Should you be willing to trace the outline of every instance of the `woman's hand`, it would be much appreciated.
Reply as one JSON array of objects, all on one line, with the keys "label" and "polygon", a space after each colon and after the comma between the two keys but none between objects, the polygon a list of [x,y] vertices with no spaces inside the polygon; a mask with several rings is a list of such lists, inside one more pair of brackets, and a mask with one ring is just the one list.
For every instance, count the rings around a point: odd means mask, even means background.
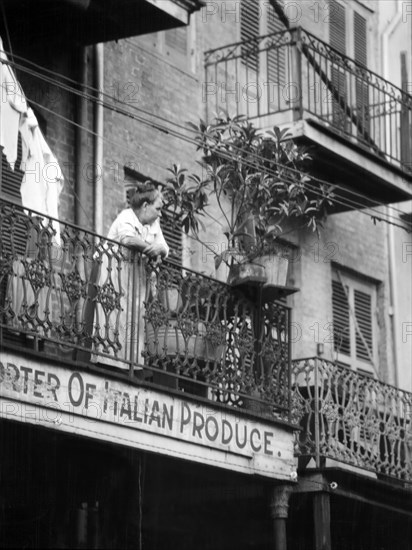
[{"label": "woman's hand", "polygon": [[148,245],[144,248],[143,252],[152,258],[154,257],[158,257],[165,256],[167,251],[166,251],[164,246],[163,244],[158,242],[151,243],[153,244]]}]

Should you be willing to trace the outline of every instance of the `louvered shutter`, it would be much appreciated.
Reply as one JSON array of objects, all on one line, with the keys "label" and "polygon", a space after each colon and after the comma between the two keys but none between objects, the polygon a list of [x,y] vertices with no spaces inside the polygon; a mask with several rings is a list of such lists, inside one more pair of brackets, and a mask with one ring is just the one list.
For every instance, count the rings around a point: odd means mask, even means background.
[{"label": "louvered shutter", "polygon": [[172,211],[164,210],[162,213],[162,217],[161,221],[162,231],[167,242],[170,248],[170,252],[169,257],[175,260],[180,264],[182,263],[182,232],[180,227],[177,223]]},{"label": "louvered shutter", "polygon": [[[19,133],[18,138],[18,144],[17,157],[14,171],[10,166],[5,155],[1,153],[2,158],[1,181],[1,197],[5,199],[21,205],[22,203],[20,190],[24,172],[18,168],[21,162],[22,150],[21,137]],[[24,254],[27,243],[27,229],[20,215],[14,228],[13,237],[14,249],[17,254]],[[11,246],[10,235],[6,235],[3,244],[7,252],[11,252]]]},{"label": "louvered shutter", "polygon": [[[24,223],[22,214],[19,209],[17,217],[12,225],[8,222],[7,216],[2,220],[0,250],[0,254],[6,266],[10,259],[15,260],[17,256],[25,255],[26,247],[30,246],[27,231],[27,227]],[[1,151],[1,170],[0,195],[2,199],[8,200],[21,205],[21,195],[20,191],[21,183],[24,173],[17,167],[12,171],[5,155]],[[0,279],[0,304],[4,305],[5,298],[7,293],[8,277],[4,274]],[[15,166],[19,166],[21,159],[21,139],[19,134],[18,149],[18,155]],[[6,207],[6,215],[10,212]],[[0,316],[0,321],[4,320]]]},{"label": "louvered shutter", "polygon": [[241,49],[242,63],[249,69],[258,72],[259,68],[259,55],[256,43],[250,40],[259,36],[260,13],[260,9],[258,0],[242,0],[240,7],[240,30],[242,45]]},{"label": "louvered shutter", "polygon": [[339,281],[333,280],[332,283],[332,302],[333,320],[334,342],[334,348],[336,352],[351,355],[350,327],[350,311],[347,296],[344,287]]},{"label": "louvered shutter", "polygon": [[331,78],[333,87],[339,98],[338,102],[333,96],[332,103],[332,118],[334,126],[345,132],[347,132],[349,128],[349,122],[347,114],[349,107],[347,100],[347,82],[345,74],[337,67],[332,67]]},{"label": "louvered shutter", "polygon": [[377,336],[374,321],[374,313],[376,306],[376,284],[336,269],[333,273],[332,288],[332,302],[334,333],[334,349],[336,353],[336,358],[341,364],[345,364],[358,371],[373,376],[377,371],[377,352],[376,348]]},{"label": "louvered shutter", "polygon": [[[268,66],[268,81],[279,85],[284,85],[286,82],[286,76],[285,47],[276,47],[276,40],[275,43],[275,47],[268,50],[268,56],[267,60]],[[267,31],[268,34],[276,33],[284,31],[284,26],[271,5],[268,12]],[[282,42],[280,39],[280,45]]]},{"label": "louvered shutter", "polygon": [[371,295],[356,289],[354,291],[354,307],[357,324],[356,331],[356,358],[370,362],[373,355],[373,342],[372,319],[372,300]]},{"label": "louvered shutter", "polygon": [[[339,95],[340,101],[336,101],[332,96],[332,119],[334,126],[346,132],[348,129],[348,121],[346,112],[347,100],[347,85],[345,73],[341,68],[338,63],[332,61],[331,68],[331,78],[332,84]],[[339,4],[336,0],[329,0],[329,41],[330,45],[342,54],[346,54],[346,17],[345,8]]]},{"label": "louvered shutter", "polygon": [[[368,86],[363,78],[356,78],[356,88],[355,92],[356,96],[356,112],[358,120],[357,128],[358,132],[358,137],[362,138],[364,135],[365,139],[369,136],[369,126],[370,122],[369,107]],[[366,19],[356,12],[354,12],[354,57],[355,61],[365,67],[367,67],[367,36]]]},{"label": "louvered shutter", "polygon": [[329,0],[329,41],[330,45],[341,53],[346,55],[346,19],[345,8],[335,0]]},{"label": "louvered shutter", "polygon": [[358,13],[354,11],[354,57],[357,62],[362,64],[363,66],[367,67],[367,40],[366,23],[366,19]]},{"label": "louvered shutter", "polygon": [[10,166],[3,152],[1,154],[2,158],[1,185],[1,196],[21,205],[21,195],[20,190],[24,172],[19,169],[22,157],[22,143],[20,134],[19,132],[18,137],[17,157],[14,171]]}]

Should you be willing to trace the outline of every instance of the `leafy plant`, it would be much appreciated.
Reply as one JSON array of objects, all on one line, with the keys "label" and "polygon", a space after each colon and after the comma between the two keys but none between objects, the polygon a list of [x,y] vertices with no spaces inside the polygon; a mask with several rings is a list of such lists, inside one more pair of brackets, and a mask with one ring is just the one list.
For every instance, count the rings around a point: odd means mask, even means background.
[{"label": "leafy plant", "polygon": [[174,165],[165,191],[166,205],[172,206],[186,233],[191,231],[198,237],[199,225],[203,228],[200,218],[209,215],[205,208],[209,202],[209,196],[213,195],[222,218],[229,249],[240,249],[248,259],[272,248],[276,240],[283,230],[286,222],[294,220],[314,231],[319,230],[333,201],[333,186],[314,184],[306,170],[310,157],[306,149],[295,144],[288,129],[281,130],[277,127],[265,132],[259,130],[242,116],[232,117],[217,117],[209,126],[201,120],[198,126],[189,124],[196,133],[197,149],[202,152],[201,164],[204,177],[200,177]]}]

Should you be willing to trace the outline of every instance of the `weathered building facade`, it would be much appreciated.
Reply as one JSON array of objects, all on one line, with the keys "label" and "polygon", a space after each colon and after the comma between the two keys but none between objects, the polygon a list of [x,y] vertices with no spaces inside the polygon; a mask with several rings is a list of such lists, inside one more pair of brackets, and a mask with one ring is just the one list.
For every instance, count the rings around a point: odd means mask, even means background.
[{"label": "weathered building facade", "polygon": [[[2,42],[12,67],[65,178],[59,201],[59,227],[32,211],[20,198],[22,146],[14,168],[2,157],[1,377],[0,390],[2,454],[1,544],[6,547],[183,548],[369,549],[410,548],[412,535],[411,500],[411,256],[410,229],[412,166],[411,3],[394,1],[210,2],[182,1],[106,2],[66,1],[56,8],[46,1],[33,5],[3,1]],[[289,127],[297,144],[309,147],[312,159],[309,170],[320,186],[324,181],[335,185],[336,202],[319,237],[306,230],[292,230],[281,239],[289,255],[288,286],[276,289],[265,303],[259,302],[256,288],[235,288],[214,279],[213,252],[225,246],[220,223],[208,224],[203,237],[207,247],[180,231],[169,217],[163,224],[173,250],[172,259],[156,269],[104,237],[135,183],[149,179],[163,184],[173,163],[196,170],[196,146],[186,121],[209,120],[222,109],[249,117],[258,128]],[[122,274],[128,269],[131,275],[126,285]],[[103,279],[95,274],[109,266]]]}]

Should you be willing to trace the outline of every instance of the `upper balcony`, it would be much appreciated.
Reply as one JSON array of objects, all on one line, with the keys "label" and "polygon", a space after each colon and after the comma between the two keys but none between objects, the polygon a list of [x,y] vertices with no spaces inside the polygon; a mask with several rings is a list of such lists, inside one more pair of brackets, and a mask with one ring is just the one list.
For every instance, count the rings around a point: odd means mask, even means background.
[{"label": "upper balcony", "polygon": [[188,24],[191,12],[201,9],[202,4],[201,0],[163,0],[159,2],[154,0],[20,0],[0,0],[4,7],[3,15],[7,18],[7,33],[3,32],[5,21],[0,22],[0,35],[4,37],[10,32],[12,43],[17,43],[17,36],[23,37],[27,44],[56,41],[67,43],[86,45],[164,30]]},{"label": "upper balcony", "polygon": [[[254,119],[263,129],[276,125],[289,127],[295,139],[309,146],[313,161],[311,171],[313,175],[339,185],[340,202],[356,201],[366,205],[385,204],[409,199],[412,195],[412,97],[364,66],[345,56],[301,28],[297,28],[260,37],[209,51],[205,54],[205,81],[202,98],[206,102],[209,119],[222,109]],[[336,209],[341,211],[352,207],[337,205]]]},{"label": "upper balcony", "polygon": [[156,266],[141,255],[124,246],[69,224],[39,216],[7,201],[0,200],[0,325],[2,344],[9,349],[56,360],[72,369],[89,369],[104,376],[119,377],[135,385],[143,385],[225,408],[233,413],[240,411],[249,416],[261,416],[267,421],[280,421],[290,423],[290,309],[280,302],[259,303],[252,289],[247,293],[168,261]]},{"label": "upper balcony", "polygon": [[297,442],[300,453],[299,463],[301,470],[310,465],[312,460],[312,468],[334,468],[333,476],[336,482],[336,467],[343,472],[348,466],[351,471],[366,471],[370,477],[388,481],[394,480],[412,490],[412,393],[400,389],[318,357],[293,361],[292,369],[293,409],[302,429]]}]

